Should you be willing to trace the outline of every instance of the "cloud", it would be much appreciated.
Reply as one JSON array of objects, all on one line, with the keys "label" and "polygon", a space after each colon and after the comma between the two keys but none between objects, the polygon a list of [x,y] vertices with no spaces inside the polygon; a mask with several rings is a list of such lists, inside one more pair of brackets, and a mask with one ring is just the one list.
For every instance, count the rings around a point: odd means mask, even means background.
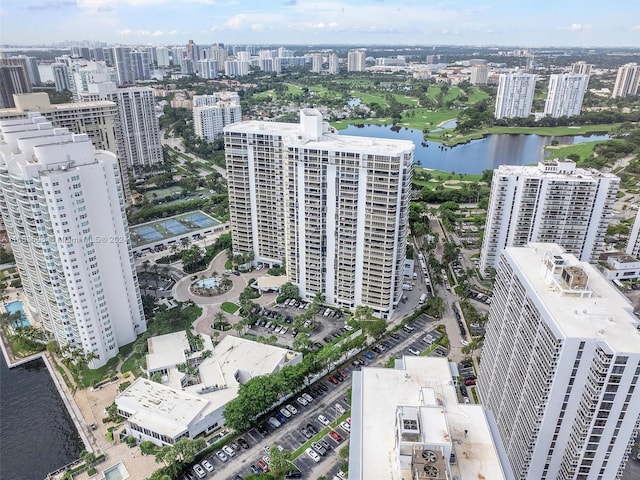
[{"label": "cloud", "polygon": [[115,32],[121,36],[126,36],[147,37],[145,36],[154,37],[161,37],[167,35],[174,35],[179,32],[177,30],[173,30],[166,33],[160,30],[153,31],[142,29],[135,30],[131,29],[122,29]]},{"label": "cloud", "polygon": [[573,23],[572,25],[566,26],[558,27],[559,30],[572,31],[583,31],[583,32],[592,30],[592,25],[590,24],[585,24]]},{"label": "cloud", "polygon": [[297,4],[297,0],[288,0],[284,2],[283,1],[283,6],[295,6]]},{"label": "cloud", "polygon": [[638,25],[633,26],[632,25],[631,30],[637,31],[640,31],[640,24]]},{"label": "cloud", "polygon": [[31,5],[24,7],[27,10],[32,11],[53,10],[57,10],[76,6],[76,2],[71,0],[65,0],[61,1],[49,1],[38,4]]},{"label": "cloud", "polygon": [[258,31],[265,29],[265,25],[269,25],[268,29],[271,29],[280,25],[285,21],[283,16],[275,14],[259,13],[252,13],[248,14],[242,13],[231,17],[225,22],[221,24],[213,25],[210,30],[213,31],[233,31],[247,28]]}]

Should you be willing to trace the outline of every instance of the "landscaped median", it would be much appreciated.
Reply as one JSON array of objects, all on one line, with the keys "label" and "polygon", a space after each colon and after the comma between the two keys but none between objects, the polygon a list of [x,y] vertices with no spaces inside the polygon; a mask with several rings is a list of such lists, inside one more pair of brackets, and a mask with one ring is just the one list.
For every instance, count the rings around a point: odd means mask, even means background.
[{"label": "landscaped median", "polygon": [[325,436],[328,435],[329,431],[333,430],[341,423],[347,419],[350,415],[350,409],[348,411],[329,424],[329,425],[320,430],[319,432],[293,452],[292,452],[291,456],[291,460],[295,459],[305,452],[305,450],[311,446],[311,443],[316,442]]}]

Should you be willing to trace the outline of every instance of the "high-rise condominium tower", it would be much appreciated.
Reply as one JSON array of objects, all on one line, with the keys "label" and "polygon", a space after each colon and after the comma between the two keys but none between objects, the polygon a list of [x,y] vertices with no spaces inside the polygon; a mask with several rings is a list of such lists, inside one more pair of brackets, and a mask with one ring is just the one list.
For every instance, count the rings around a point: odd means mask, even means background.
[{"label": "high-rise condominium tower", "polygon": [[348,70],[350,72],[360,72],[365,71],[366,61],[366,51],[362,49],[357,50],[349,51],[347,60]]},{"label": "high-rise condominium tower", "polygon": [[531,114],[531,110],[535,88],[536,75],[524,73],[513,73],[509,74],[501,74],[499,78],[499,84],[498,88],[494,116],[498,119],[502,118],[527,117]]},{"label": "high-rise condominium tower", "polygon": [[13,98],[13,94],[20,93],[27,93],[31,92],[31,83],[29,79],[27,66],[25,58],[0,58],[0,108],[11,108],[15,106]]},{"label": "high-rise condominium tower", "polygon": [[587,63],[583,61],[578,61],[580,62],[576,62],[571,65],[571,73],[575,74],[579,74],[590,75],[593,65]]},{"label": "high-rise condominium tower", "polygon": [[489,70],[487,65],[472,65],[471,68],[470,83],[473,85],[486,85],[488,81],[488,74]]},{"label": "high-rise condominium tower", "polygon": [[30,118],[0,121],[0,129],[5,143],[0,145],[0,211],[6,226],[29,308],[61,345],[81,349],[98,357],[89,364],[95,369],[117,355],[119,347],[135,340],[146,328],[125,213],[125,203],[117,159],[113,153],[95,150],[86,134],[74,135],[66,129],[57,129],[34,112]]},{"label": "high-rise condominium tower", "polygon": [[118,85],[129,85],[134,83],[135,75],[134,66],[132,60],[132,52],[130,47],[113,47],[112,52],[117,75],[117,81]]},{"label": "high-rise condominium tower", "polygon": [[313,73],[319,74],[322,73],[323,59],[322,54],[320,53],[312,53],[311,56],[312,60],[312,64],[311,71]]},{"label": "high-rise condominium tower", "polygon": [[589,80],[589,76],[584,74],[554,74],[550,76],[548,95],[545,103],[544,114],[556,118],[563,116],[569,117],[580,114],[583,100]]},{"label": "high-rise condominium tower", "polygon": [[338,74],[339,70],[339,62],[337,54],[333,53],[329,53],[329,64],[328,73],[332,75]]},{"label": "high-rise condominium tower", "polygon": [[621,98],[636,95],[638,92],[640,85],[640,66],[635,63],[630,63],[620,67],[616,79],[612,93],[612,98]]},{"label": "high-rise condominium tower", "polygon": [[619,185],[619,178],[612,174],[603,174],[595,170],[576,168],[575,162],[558,159],[541,163],[536,167],[503,165],[494,171],[479,267],[486,273],[492,268],[496,268],[502,249],[511,246],[523,246],[531,242],[556,242],[583,261],[596,262],[603,249],[604,238]]},{"label": "high-rise condominium tower", "polygon": [[640,418],[640,326],[630,303],[593,267],[564,252],[557,244],[534,244],[527,247],[507,248],[501,256],[495,279],[493,296],[486,333],[478,382],[480,398],[485,408],[491,411],[515,476],[519,480],[546,480],[567,479],[576,480],[619,479],[631,450]]},{"label": "high-rise condominium tower", "polygon": [[299,287],[302,297],[309,299],[322,292],[329,304],[349,308],[367,304],[382,316],[389,316],[400,299],[406,248],[408,208],[413,164],[413,142],[337,135],[323,120],[316,109],[303,109],[299,124],[249,121],[225,127],[225,148],[228,176],[230,211],[234,253],[254,253],[254,262],[273,264],[285,261],[289,279]]},{"label": "high-rise condominium tower", "polygon": [[209,142],[211,142],[223,135],[223,128],[227,125],[241,121],[242,117],[239,95],[235,92],[219,92],[209,95],[195,95],[193,98],[193,112],[194,128],[195,134]]}]

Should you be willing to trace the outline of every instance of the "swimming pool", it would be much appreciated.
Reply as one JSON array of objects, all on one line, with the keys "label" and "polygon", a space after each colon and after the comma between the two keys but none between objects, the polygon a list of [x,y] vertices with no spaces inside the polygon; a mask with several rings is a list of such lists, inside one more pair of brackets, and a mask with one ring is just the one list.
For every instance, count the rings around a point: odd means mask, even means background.
[{"label": "swimming pool", "polygon": [[219,279],[216,277],[210,277],[212,278],[208,278],[198,281],[195,285],[196,287],[203,288],[217,288],[219,284]]},{"label": "swimming pool", "polygon": [[20,328],[27,327],[31,326],[31,325],[24,311],[22,302],[18,300],[5,304],[5,308],[6,312],[10,314],[18,312],[21,312],[21,319],[16,321],[12,324],[13,328]]},{"label": "swimming pool", "polygon": [[130,476],[128,471],[122,462],[117,464],[109,467],[103,471],[103,478],[100,480],[124,480],[129,478]]}]

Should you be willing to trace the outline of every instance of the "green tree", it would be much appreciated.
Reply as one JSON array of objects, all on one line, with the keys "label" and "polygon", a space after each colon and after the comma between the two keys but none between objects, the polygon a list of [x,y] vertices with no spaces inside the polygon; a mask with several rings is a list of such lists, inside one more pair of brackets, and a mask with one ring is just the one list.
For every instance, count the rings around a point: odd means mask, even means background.
[{"label": "green tree", "polygon": [[290,461],[291,456],[291,452],[287,450],[281,450],[277,448],[271,447],[269,451],[270,460],[269,465],[272,475],[278,478],[291,469],[291,465]]}]

